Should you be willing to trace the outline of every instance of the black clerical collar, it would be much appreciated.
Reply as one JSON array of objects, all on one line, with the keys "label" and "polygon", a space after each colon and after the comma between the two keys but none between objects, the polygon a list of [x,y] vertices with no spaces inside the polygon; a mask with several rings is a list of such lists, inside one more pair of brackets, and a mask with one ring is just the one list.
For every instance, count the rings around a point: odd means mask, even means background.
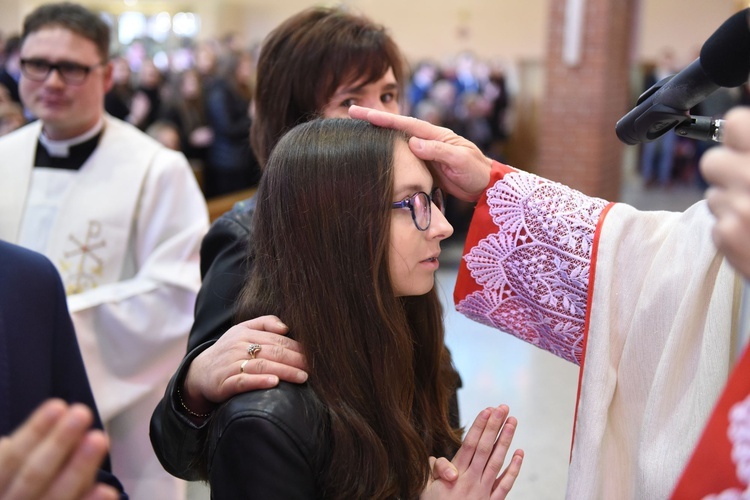
[{"label": "black clerical collar", "polygon": [[52,141],[46,138],[42,133],[38,141],[35,158],[35,166],[39,167],[58,168],[72,170],[78,170],[86,161],[96,148],[101,137],[103,126],[103,121],[89,131],[75,138],[65,141]]}]

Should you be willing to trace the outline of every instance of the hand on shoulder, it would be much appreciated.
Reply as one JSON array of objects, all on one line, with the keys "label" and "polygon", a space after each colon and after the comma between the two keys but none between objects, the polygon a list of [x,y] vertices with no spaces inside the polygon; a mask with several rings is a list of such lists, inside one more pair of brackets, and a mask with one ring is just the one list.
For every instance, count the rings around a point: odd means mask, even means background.
[{"label": "hand on shoulder", "polygon": [[191,415],[196,416],[209,413],[216,405],[239,393],[276,386],[280,380],[295,383],[302,383],[306,381],[305,360],[299,343],[285,336],[288,329],[276,316],[262,316],[238,324],[228,330],[215,343],[200,354],[192,361],[184,382],[184,389],[181,393],[183,405],[187,407]]}]

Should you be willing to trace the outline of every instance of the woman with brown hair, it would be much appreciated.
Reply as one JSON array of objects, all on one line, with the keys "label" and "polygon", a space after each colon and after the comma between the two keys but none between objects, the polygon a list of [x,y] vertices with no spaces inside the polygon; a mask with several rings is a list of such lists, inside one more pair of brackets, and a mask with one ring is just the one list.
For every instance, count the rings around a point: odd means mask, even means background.
[{"label": "woman with brown hair", "polygon": [[[434,274],[439,266],[440,242],[454,231],[442,214],[443,198],[425,163],[411,153],[403,134],[355,120],[315,120],[297,127],[281,139],[268,160],[257,197],[253,246],[249,251],[255,263],[244,289],[238,313],[239,320],[272,314],[285,319],[292,337],[301,343],[308,365],[309,380],[303,385],[281,383],[278,387],[236,395],[211,416],[206,461],[213,498],[238,498],[251,494],[259,498],[411,498],[436,495],[446,486],[439,481],[428,485],[430,456],[452,457],[459,446],[458,432],[450,427],[447,409],[453,385],[443,335],[442,307],[434,288]],[[468,473],[458,463],[459,478],[449,489],[451,494],[481,498],[504,498],[519,472],[523,454],[517,451],[501,479],[496,481],[517,423],[511,416],[497,446],[495,440],[508,410],[504,406],[493,415],[491,427],[486,413],[480,416],[459,461],[470,453],[473,464]],[[480,429],[486,432],[482,446],[476,446]],[[242,372],[244,361],[233,368]]]},{"label": "woman with brown hair", "polygon": [[284,133],[299,123],[321,116],[348,118],[348,106],[355,104],[395,113],[399,112],[399,101],[404,82],[404,62],[398,47],[382,26],[377,25],[365,17],[355,15],[340,9],[315,8],[306,10],[290,18],[274,30],[264,42],[258,61],[255,113],[257,118],[251,128],[251,144],[260,162],[264,164],[275,144]]},{"label": "woman with brown hair", "polygon": [[180,149],[185,155],[195,170],[201,170],[205,165],[207,157],[208,149],[213,141],[213,130],[209,127],[206,109],[206,98],[200,74],[196,69],[188,69],[179,74],[173,83],[170,98],[170,103],[165,112],[163,118],[173,123],[177,128],[180,138]]},{"label": "woman with brown hair", "polygon": [[[305,364],[298,343],[282,335],[287,329],[277,318],[266,316],[238,324],[235,317],[236,303],[247,274],[254,264],[246,250],[256,242],[252,221],[257,200],[256,196],[242,202],[215,221],[202,243],[201,254],[202,285],[195,308],[195,320],[188,343],[187,353],[151,420],[151,441],[164,468],[175,476],[190,480],[197,479],[196,459],[201,453],[201,441],[207,418],[218,405],[236,393],[275,386],[282,380],[299,383],[306,381]],[[272,149],[281,136],[296,125],[318,117],[346,117],[349,105],[357,104],[397,114],[404,80],[402,55],[386,30],[368,19],[339,8],[310,8],[290,17],[269,34],[262,46],[258,61],[255,89],[255,112],[251,129],[252,145],[259,162],[264,165]],[[459,427],[457,387],[461,383],[455,370],[447,367],[453,374],[452,393],[449,412],[452,426]],[[246,349],[250,343],[265,347],[259,352],[250,354]],[[247,359],[247,364],[241,372],[236,365]]]}]

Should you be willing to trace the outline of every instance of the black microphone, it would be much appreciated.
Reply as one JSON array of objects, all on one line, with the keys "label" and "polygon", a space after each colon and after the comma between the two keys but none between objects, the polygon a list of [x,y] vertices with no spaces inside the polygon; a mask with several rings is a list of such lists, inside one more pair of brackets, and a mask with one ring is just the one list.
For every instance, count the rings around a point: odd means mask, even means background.
[{"label": "black microphone", "polygon": [[[746,82],[750,71],[750,28],[748,24],[749,7],[728,18],[702,46],[699,58],[677,74],[661,80],[641,95],[635,107],[615,124],[617,136],[622,142],[631,145],[655,140],[671,129],[679,126],[681,135],[716,140],[719,133],[717,124],[704,117],[691,117],[688,111],[720,87],[736,87]],[[695,134],[690,133],[689,128],[696,128]]]}]

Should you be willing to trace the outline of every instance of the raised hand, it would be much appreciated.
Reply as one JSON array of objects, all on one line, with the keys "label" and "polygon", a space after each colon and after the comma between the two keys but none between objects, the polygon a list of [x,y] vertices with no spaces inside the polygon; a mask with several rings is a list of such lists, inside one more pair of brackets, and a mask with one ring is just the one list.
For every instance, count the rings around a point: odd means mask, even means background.
[{"label": "raised hand", "polygon": [[516,418],[508,416],[509,410],[507,406],[502,405],[496,408],[485,409],[478,415],[451,463],[455,469],[454,474],[443,459],[436,460],[431,459],[432,476],[421,496],[421,500],[454,498],[461,499],[482,499],[501,500],[506,498],[519,474],[523,459],[523,450],[516,450],[512,455],[509,465],[500,473],[517,426]]},{"label": "raised hand", "polygon": [[108,440],[102,431],[90,428],[93,422],[92,411],[84,405],[76,404],[69,406],[62,400],[51,399],[40,405],[24,423],[10,435],[0,438],[0,498],[18,500],[43,498],[48,499],[116,499],[120,497],[119,492],[109,485],[95,483],[96,474],[108,451]]}]

